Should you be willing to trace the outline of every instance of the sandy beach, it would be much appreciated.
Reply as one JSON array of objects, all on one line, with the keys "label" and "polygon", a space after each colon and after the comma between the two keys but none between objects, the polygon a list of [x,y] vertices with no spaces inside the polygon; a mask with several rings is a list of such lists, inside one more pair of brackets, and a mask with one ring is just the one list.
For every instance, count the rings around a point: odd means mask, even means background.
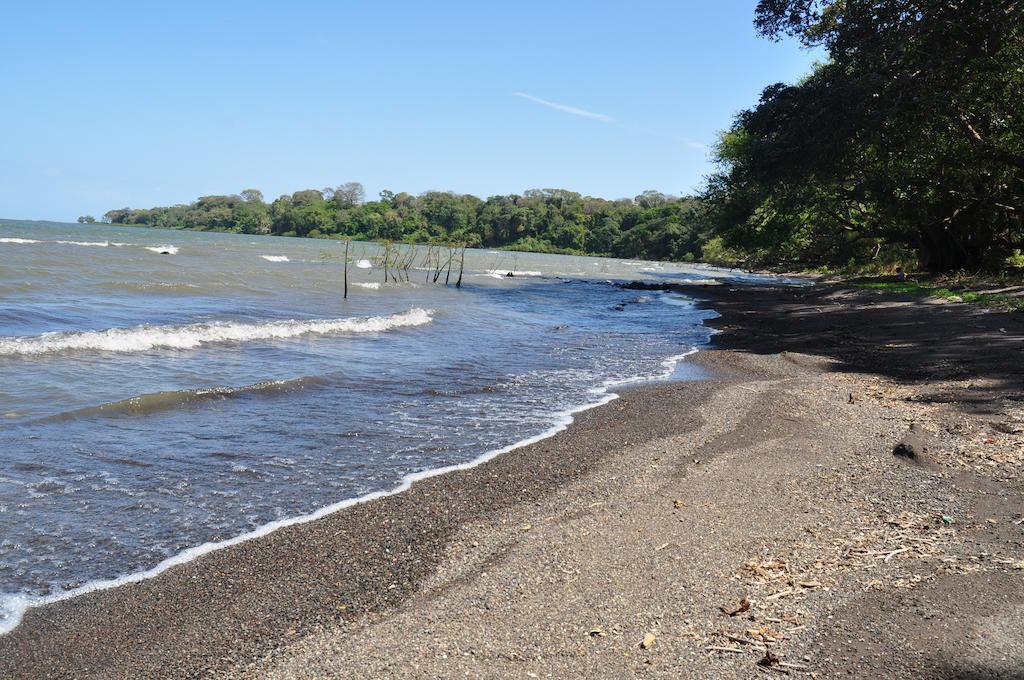
[{"label": "sandy beach", "polygon": [[617,400],[579,415],[569,430],[467,470],[417,482],[412,489],[204,556],[147,580],[29,610],[19,628],[0,638],[0,677],[609,677],[751,677],[759,675],[962,678],[1024,678],[1024,460],[1024,321],[1019,314],[838,286],[793,287],[677,287],[720,312],[713,349],[693,356],[707,379],[630,388]]}]

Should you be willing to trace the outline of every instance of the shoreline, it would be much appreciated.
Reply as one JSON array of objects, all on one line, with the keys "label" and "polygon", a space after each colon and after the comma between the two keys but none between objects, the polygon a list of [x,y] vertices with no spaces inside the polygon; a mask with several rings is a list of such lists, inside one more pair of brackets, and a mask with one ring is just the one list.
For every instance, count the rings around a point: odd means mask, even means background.
[{"label": "shoreline", "polygon": [[[1011,521],[988,522],[974,507],[995,494],[1008,518],[1023,511],[1012,455],[989,471],[952,430],[939,429],[929,466],[906,465],[888,453],[911,417],[922,422],[968,421],[982,399],[998,400],[1000,418],[1016,418],[1014,392],[1021,389],[1019,361],[1024,330],[1018,317],[839,288],[791,289],[730,285],[679,289],[719,311],[712,350],[698,354],[697,362],[714,375],[710,380],[649,385],[624,391],[620,398],[582,413],[570,428],[467,469],[425,479],[406,490],[200,557],[151,579],[29,610],[19,628],[0,638],[0,675],[102,677],[224,675],[290,677],[337,674],[357,666],[374,675],[505,674],[558,669],[560,673],[750,676],[758,659],[753,648],[717,636],[723,624],[786,629],[778,640],[763,632],[760,647],[773,645],[789,664],[819,671],[899,674],[909,666],[939,671],[959,662],[948,654],[963,647],[956,631],[940,630],[941,650],[922,641],[935,630],[915,628],[886,609],[887,602],[908,592],[921,601],[955,598],[960,618],[974,616],[997,595],[1007,606],[991,614],[1015,626],[1024,607],[1021,579],[1005,581],[1024,549]],[[887,559],[857,558],[855,568],[824,570],[791,554],[786,563],[812,574],[788,596],[769,557],[791,544],[833,567],[817,538],[846,541],[866,532],[886,547],[888,524],[872,525],[872,508],[934,505],[932,493],[950,496],[941,509],[972,542],[987,546],[978,571],[923,574],[935,553],[917,559],[900,547]],[[933,517],[910,525],[947,560],[967,560],[963,546]],[[975,677],[1009,677],[1024,666],[1020,641],[1009,640],[997,649],[1014,663],[1005,674],[983,653],[976,664],[995,671]],[[845,642],[864,636],[861,619],[882,627],[867,665]],[[748,622],[719,612],[745,591],[754,603]],[[907,568],[923,579],[916,590],[863,585],[909,579]],[[1018,442],[1013,433],[988,437],[1011,453]],[[867,495],[878,499],[871,507],[845,506]],[[972,330],[951,341],[942,337],[952,327]],[[638,651],[645,630],[659,642]],[[895,636],[921,642],[910,654]],[[751,552],[760,555],[755,571],[744,570]],[[706,651],[726,645],[740,648],[742,654]],[[942,395],[943,401],[921,400],[922,390]],[[872,335],[881,331],[903,340],[889,343]]]},{"label": "shoreline", "polygon": [[[176,568],[192,568],[204,571],[196,562],[271,537],[275,534],[293,528],[300,532],[307,525],[328,521],[344,511],[409,493],[414,484],[460,472],[471,471],[504,455],[546,443],[579,423],[579,418],[621,399],[623,394],[652,387],[682,384],[688,381],[673,381],[671,377],[681,362],[702,350],[692,348],[685,352],[667,357],[662,362],[664,373],[610,381],[591,389],[596,401],[553,414],[556,420],[548,429],[504,447],[489,451],[468,462],[408,474],[392,489],[343,500],[301,516],[271,522],[252,531],[226,540],[196,546],[164,560],[152,568],[112,579],[90,582],[73,590],[21,604],[0,631],[0,677],[10,673],[23,677],[48,677],[68,671],[77,674],[93,663],[82,664],[76,659],[71,669],[45,670],[49,644],[31,645],[43,648],[37,652],[29,652],[28,659],[16,660],[25,650],[25,638],[32,639],[40,632],[32,626],[38,619],[44,621],[40,627],[52,631],[65,626],[47,620],[52,612],[60,620],[67,616],[73,625],[80,625],[81,619],[95,619],[89,613],[91,602],[109,595],[111,599],[127,601],[127,607],[137,606],[134,596],[118,593],[133,586],[144,586],[163,577]],[[90,621],[89,628],[101,628],[105,624]],[[4,662],[5,658],[15,663],[9,667]],[[145,666],[152,673],[158,666]]]},{"label": "shoreline", "polygon": [[610,391],[613,387],[628,390],[671,380],[680,362],[700,351],[697,347],[685,352],[667,357],[661,363],[665,370],[662,374],[604,381],[603,385],[589,389],[589,393],[599,398],[595,401],[551,414],[555,422],[544,431],[524,438],[506,446],[488,451],[466,462],[407,474],[392,488],[338,501],[305,514],[269,522],[254,529],[224,540],[208,542],[187,549],[163,560],[152,567],[112,578],[89,581],[73,589],[48,596],[4,595],[5,600],[0,601],[0,638],[16,630],[29,609],[49,606],[91,593],[100,592],[155,578],[173,567],[187,564],[205,555],[263,537],[284,528],[314,522],[351,507],[408,491],[417,482],[450,473],[472,469],[501,455],[551,438],[571,427],[579,414],[605,405],[621,397],[619,393]]}]

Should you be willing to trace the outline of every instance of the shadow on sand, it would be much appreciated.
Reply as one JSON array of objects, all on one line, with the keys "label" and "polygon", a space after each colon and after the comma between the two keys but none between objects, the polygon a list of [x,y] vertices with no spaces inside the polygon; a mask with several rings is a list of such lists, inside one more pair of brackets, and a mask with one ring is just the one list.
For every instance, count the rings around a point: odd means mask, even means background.
[{"label": "shadow on sand", "polygon": [[876,374],[911,384],[920,383],[923,391],[913,399],[933,403],[950,403],[977,414],[989,412],[994,402],[1003,400],[1024,402],[1024,313],[985,309],[977,305],[939,301],[916,294],[894,294],[844,286],[773,287],[748,285],[693,286],[675,285],[664,287],[700,299],[723,315],[709,323],[720,331],[714,342],[719,348],[766,354],[793,352],[823,356],[835,360],[834,370]]}]

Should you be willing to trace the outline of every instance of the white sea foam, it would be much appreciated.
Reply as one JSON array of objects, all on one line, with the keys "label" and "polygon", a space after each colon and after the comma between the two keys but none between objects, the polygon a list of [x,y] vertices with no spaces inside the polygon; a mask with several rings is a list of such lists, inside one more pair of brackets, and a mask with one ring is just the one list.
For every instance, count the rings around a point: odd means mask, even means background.
[{"label": "white sea foam", "polygon": [[543,276],[543,272],[537,271],[502,270],[497,269],[495,270],[488,270],[487,275],[494,278],[508,278],[507,274],[511,273],[515,277],[538,277]]},{"label": "white sea foam", "polygon": [[366,259],[361,259],[356,263],[356,267],[362,269],[367,269],[372,268],[372,264],[370,260]]},{"label": "white sea foam", "polygon": [[160,253],[176,254],[178,251],[178,247],[173,245],[142,246],[138,244],[104,241],[49,240],[30,239],[17,237],[4,237],[0,239],[0,243],[17,244],[47,244],[68,245],[84,247],[107,247],[111,246],[120,247],[125,247],[129,246],[140,247],[153,252]]},{"label": "white sea foam", "polygon": [[354,285],[363,288],[373,290],[378,290],[382,287],[380,282],[357,282],[352,285]]},{"label": "white sea foam", "polygon": [[290,262],[288,256],[282,255],[261,255],[261,258],[271,262]]},{"label": "white sea foam", "polygon": [[159,563],[153,568],[116,578],[89,582],[77,588],[45,596],[33,596],[21,594],[0,594],[0,636],[17,628],[26,610],[30,608],[68,599],[84,594],[108,589],[153,578],[173,567],[187,563],[205,554],[255,539],[289,526],[312,522],[343,509],[408,490],[417,481],[457,471],[471,469],[500,455],[551,437],[568,428],[573,422],[576,414],[608,403],[618,398],[619,394],[609,391],[613,387],[672,378],[679,361],[699,351],[695,348],[686,352],[666,358],[662,363],[663,369],[660,373],[632,378],[606,381],[599,387],[591,388],[590,393],[597,397],[595,401],[554,414],[555,423],[545,431],[502,448],[491,450],[468,462],[405,475],[397,486],[388,491],[379,491],[331,504],[306,515],[273,521],[254,530],[226,540],[206,543],[186,550]]},{"label": "white sea foam", "polygon": [[107,247],[111,244],[109,241],[97,242],[88,242],[65,240],[57,240],[56,243],[68,245],[75,245],[89,247]]},{"label": "white sea foam", "polygon": [[665,304],[682,307],[691,308],[695,307],[695,302],[691,299],[670,292],[658,295],[658,299]]},{"label": "white sea foam", "polygon": [[428,323],[432,320],[432,311],[414,308],[406,312],[387,316],[335,319],[274,321],[256,324],[236,323],[208,323],[179,326],[138,326],[130,328],[115,328],[102,331],[68,331],[44,333],[38,336],[0,338],[0,356],[35,355],[78,350],[117,352],[140,352],[158,348],[189,349],[212,343],[281,339],[310,335],[379,332],[402,326],[416,326]]},{"label": "white sea foam", "polygon": [[25,244],[51,244],[70,245],[88,247],[107,247],[111,245],[120,246],[129,244],[113,243],[106,241],[99,242],[68,240],[57,240],[53,241],[10,237],[0,238],[0,243]]}]

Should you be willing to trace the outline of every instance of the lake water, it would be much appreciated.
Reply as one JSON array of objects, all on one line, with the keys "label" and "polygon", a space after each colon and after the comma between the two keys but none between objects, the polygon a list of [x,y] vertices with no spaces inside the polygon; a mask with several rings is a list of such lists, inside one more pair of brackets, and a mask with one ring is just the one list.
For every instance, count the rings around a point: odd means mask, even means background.
[{"label": "lake water", "polygon": [[694,377],[679,356],[708,342],[710,332],[701,322],[711,315],[680,295],[619,289],[613,280],[727,277],[740,274],[698,266],[486,251],[468,251],[462,288],[432,283],[424,249],[401,282],[385,282],[375,245],[352,244],[349,299],[342,299],[344,244],[338,242],[86,225],[0,221],[0,603],[0,630],[12,628],[25,607],[102,581],[152,569],[186,550],[235,537],[348,500],[391,490],[416,473],[461,464],[564,426],[571,412],[609,399],[609,388],[635,380]]}]

